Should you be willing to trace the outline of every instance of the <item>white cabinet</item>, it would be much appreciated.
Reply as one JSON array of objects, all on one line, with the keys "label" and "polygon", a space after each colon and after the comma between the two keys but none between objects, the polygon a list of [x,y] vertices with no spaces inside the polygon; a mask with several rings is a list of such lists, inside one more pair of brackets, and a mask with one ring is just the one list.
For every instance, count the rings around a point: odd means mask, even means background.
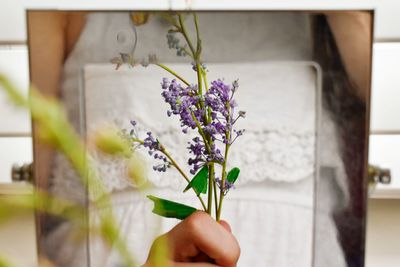
[{"label": "white cabinet", "polygon": [[374,43],[373,65],[372,78],[371,113],[371,129],[369,159],[371,164],[390,169],[392,176],[392,183],[388,185],[378,184],[372,195],[373,198],[400,198],[400,42],[390,42],[386,43]]},{"label": "white cabinet", "polygon": [[[6,75],[26,96],[28,93],[29,76],[28,71],[28,54],[26,46],[22,45],[17,46],[0,46],[0,73]],[[0,89],[0,136],[22,136],[20,135],[29,136],[31,131],[31,125],[30,116],[28,111],[14,106],[10,102],[1,88]]]},{"label": "white cabinet", "polygon": [[372,81],[371,110],[371,129],[373,133],[389,133],[398,132],[400,135],[400,43],[375,43],[374,46]]},{"label": "white cabinet", "polygon": [[400,11],[400,1],[396,0],[373,0],[374,4],[376,4],[375,23],[375,39],[384,41],[385,40],[394,40],[392,39],[399,40],[400,38],[400,15],[399,17]]},{"label": "white cabinet", "polygon": [[369,162],[380,167],[385,168],[389,168],[391,171],[392,180],[391,184],[386,185],[382,184],[378,184],[376,188],[372,193],[372,197],[379,198],[400,198],[400,135],[370,135],[369,158]]},{"label": "white cabinet", "polygon": [[[4,91],[0,87],[0,174],[0,184],[11,182],[11,169],[13,164],[21,165],[25,163],[32,163],[32,157],[31,122],[30,115],[28,111],[24,109],[18,108],[11,104]],[[0,46],[0,73],[5,74],[26,96],[28,93],[28,85],[29,81],[28,68],[28,55],[26,46],[22,45],[16,46]]]},{"label": "white cabinet", "polygon": [[0,184],[5,183],[11,183],[11,173],[12,165],[15,164],[21,165],[27,163],[31,163],[33,156],[32,145],[32,141],[30,137],[1,137],[0,140]]}]

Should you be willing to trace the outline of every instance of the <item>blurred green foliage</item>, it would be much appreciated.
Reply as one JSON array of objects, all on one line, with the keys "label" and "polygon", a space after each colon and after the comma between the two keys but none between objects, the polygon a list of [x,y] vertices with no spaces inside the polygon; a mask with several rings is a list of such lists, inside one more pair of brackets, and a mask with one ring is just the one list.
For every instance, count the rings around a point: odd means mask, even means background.
[{"label": "blurred green foliage", "polygon": [[[94,200],[91,204],[91,212],[95,210],[100,222],[98,226],[92,225],[88,226],[86,220],[88,212],[87,208],[46,193],[37,191],[30,195],[14,196],[0,199],[0,223],[22,212],[31,211],[37,211],[51,214],[74,222],[82,230],[99,234],[108,245],[114,248],[120,253],[124,266],[129,267],[137,266],[127,246],[122,237],[117,224],[114,218],[110,199],[89,158],[86,147],[68,121],[66,114],[58,100],[44,97],[35,88],[31,88],[29,97],[25,97],[5,76],[0,74],[0,87],[6,94],[12,103],[22,108],[28,109],[38,129],[40,140],[61,152],[66,156],[81,178],[82,183],[90,189],[95,188],[91,193]],[[109,131],[104,133],[98,133],[96,144],[103,152],[114,155],[118,154],[127,155],[128,151],[121,138],[117,139],[115,133]],[[0,258],[0,267],[9,267],[14,266],[4,258]]]}]

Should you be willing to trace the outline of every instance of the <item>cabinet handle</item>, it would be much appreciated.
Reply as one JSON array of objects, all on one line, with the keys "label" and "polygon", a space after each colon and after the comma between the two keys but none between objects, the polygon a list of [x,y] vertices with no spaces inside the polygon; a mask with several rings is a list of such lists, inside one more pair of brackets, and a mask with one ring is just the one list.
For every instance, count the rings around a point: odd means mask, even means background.
[{"label": "cabinet handle", "polygon": [[369,183],[373,183],[374,184],[378,183],[385,184],[390,184],[391,182],[391,173],[390,169],[381,168],[381,167],[374,165],[369,164],[368,169],[368,175]]},{"label": "cabinet handle", "polygon": [[12,167],[11,174],[12,181],[15,182],[25,181],[31,183],[33,182],[33,164],[31,163],[27,164],[20,165],[16,164],[15,163]]}]

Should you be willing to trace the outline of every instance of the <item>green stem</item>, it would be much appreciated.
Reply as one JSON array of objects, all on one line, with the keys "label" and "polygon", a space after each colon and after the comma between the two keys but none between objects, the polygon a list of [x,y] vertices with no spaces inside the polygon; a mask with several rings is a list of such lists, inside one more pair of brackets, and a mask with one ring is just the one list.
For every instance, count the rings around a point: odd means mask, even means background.
[{"label": "green stem", "polygon": [[154,64],[162,68],[173,75],[184,83],[188,86],[190,86],[190,83],[187,81],[177,73],[168,67],[160,63],[156,63],[158,64]]},{"label": "green stem", "polygon": [[[228,156],[230,145],[230,132],[228,129],[226,132],[226,137],[227,143],[225,146],[224,162],[223,163],[221,176],[220,195],[219,207],[218,208],[217,216],[216,220],[219,221],[221,215],[222,205],[224,198],[225,187],[226,175],[226,171]],[[227,124],[230,125],[231,123],[230,115],[229,103],[226,103],[226,106],[229,110],[227,118]]]},{"label": "green stem", "polygon": [[201,51],[201,44],[200,33],[199,29],[197,16],[195,12],[193,15],[194,19],[194,21],[196,32],[197,41],[197,45],[196,50],[197,48],[197,54],[200,55]]},{"label": "green stem", "polygon": [[212,212],[212,202],[213,188],[212,183],[213,185],[214,169],[214,164],[211,164],[209,167],[209,174],[208,191],[208,202],[207,211],[210,216]]},{"label": "green stem", "polygon": [[192,55],[194,56],[196,55],[196,51],[195,51],[193,46],[189,37],[184,23],[183,20],[182,14],[178,14],[179,21],[180,27],[181,32],[189,46],[190,50],[192,51]]},{"label": "green stem", "polygon": [[[222,169],[220,191],[220,198],[219,205],[217,213],[217,217],[216,220],[219,221],[220,219],[222,207],[222,203],[223,203],[225,187],[226,175],[226,164],[228,156],[228,154],[230,146],[229,144],[226,144],[225,150],[224,161]],[[227,137],[228,139],[229,141],[229,137]]]},{"label": "green stem", "polygon": [[[202,74],[201,67],[201,66],[198,60],[196,58],[196,63],[197,73],[198,83],[199,95],[202,95],[202,77],[201,72]],[[201,105],[204,103],[200,103]]]},{"label": "green stem", "polygon": [[[208,88],[206,75],[202,68],[200,63],[201,51],[201,44],[200,33],[198,25],[197,15],[194,13],[194,22],[196,30],[197,41],[197,45],[196,50],[194,48],[188,34],[181,14],[178,15],[179,19],[180,29],[192,53],[192,57],[195,62],[197,71],[198,93],[199,97],[203,95],[203,80],[207,92]],[[214,191],[215,198],[215,202],[216,214],[218,205],[216,195],[215,176],[214,163],[209,164],[208,190],[208,201],[207,212],[211,215],[212,211],[213,193]],[[212,143],[212,139],[204,133],[200,124],[193,112],[191,112],[192,117],[196,124],[199,133],[202,137],[208,153],[212,152],[210,146]],[[210,110],[208,110],[208,114],[204,114],[204,121],[209,124],[210,120]],[[204,108],[204,104],[201,100],[199,104],[200,109]]]},{"label": "green stem", "polygon": [[211,150],[208,142],[206,141],[208,140],[204,132],[201,127],[200,123],[197,119],[195,115],[192,110],[191,115],[192,117],[195,122],[198,129],[199,134],[202,136],[204,143],[206,147],[208,153],[210,153]]},{"label": "green stem", "polygon": [[215,178],[215,176],[212,178],[214,178],[213,181],[214,195],[215,209],[215,213],[217,219],[218,209],[218,205],[217,190]]},{"label": "green stem", "polygon": [[193,54],[184,47],[181,47],[181,50],[182,48],[184,52],[191,57],[194,58],[194,55],[191,55]]},{"label": "green stem", "polygon": [[[169,159],[172,164],[184,178],[189,184],[190,182],[190,180],[179,166],[177,163],[166,150],[166,149],[162,147],[162,148],[160,151]],[[202,206],[205,212],[206,210],[207,212],[207,208],[202,198],[197,193],[195,189],[192,187],[193,190],[196,194],[196,195],[200,201]]]},{"label": "green stem", "polygon": [[208,90],[208,83],[206,73],[202,68],[202,75],[205,87],[206,93]]}]

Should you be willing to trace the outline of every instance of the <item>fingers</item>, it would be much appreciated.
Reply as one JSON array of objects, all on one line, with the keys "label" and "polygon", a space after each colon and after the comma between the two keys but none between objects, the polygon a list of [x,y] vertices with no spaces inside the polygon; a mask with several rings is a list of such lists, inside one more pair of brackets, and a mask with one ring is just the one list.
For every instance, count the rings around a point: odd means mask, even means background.
[{"label": "fingers", "polygon": [[[174,262],[170,262],[168,265],[168,267],[219,267],[219,266],[214,264],[208,263],[184,263]],[[143,267],[153,267],[148,263],[142,266]]]},{"label": "fingers", "polygon": [[220,266],[216,265],[208,263],[174,263],[174,264],[170,266],[173,267],[218,267]]},{"label": "fingers", "polygon": [[235,266],[240,255],[240,248],[237,241],[230,231],[230,227],[228,223],[223,221],[218,223],[206,213],[202,212],[196,212],[179,224],[167,234],[173,247],[176,260],[181,261],[189,261],[189,259],[201,253],[205,254],[214,260],[216,264],[225,267]]},{"label": "fingers", "polygon": [[225,228],[228,232],[232,233],[232,230],[228,222],[227,222],[223,220],[222,220],[218,222],[220,223],[219,224]]}]

